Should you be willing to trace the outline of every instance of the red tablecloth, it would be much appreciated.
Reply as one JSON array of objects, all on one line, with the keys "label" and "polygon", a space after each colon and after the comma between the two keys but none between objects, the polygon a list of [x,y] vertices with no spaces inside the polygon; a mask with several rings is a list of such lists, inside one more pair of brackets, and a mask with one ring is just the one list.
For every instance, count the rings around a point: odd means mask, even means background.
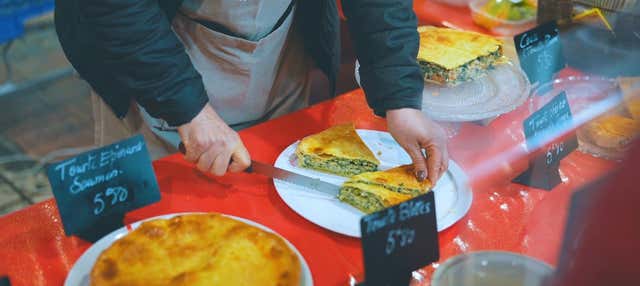
[{"label": "red tablecloth", "polygon": [[[449,142],[451,156],[471,177],[475,199],[468,214],[452,227],[440,233],[441,261],[459,253],[484,249],[498,249],[519,252],[541,259],[552,264],[556,262],[566,214],[569,196],[573,190],[607,172],[615,164],[575,151],[562,161],[561,168],[564,182],[550,192],[533,189],[510,183],[510,179],[527,167],[527,156],[524,150],[521,122],[528,114],[528,107],[524,106],[513,112],[500,117],[488,126],[466,123],[461,125]],[[159,182],[162,198],[160,202],[133,212],[126,216],[127,223],[167,213],[195,211],[220,212],[250,219],[271,228],[285,237],[298,248],[310,266],[316,285],[345,285],[352,275],[361,278],[363,269],[359,240],[330,232],[307,221],[294,212],[279,198],[270,179],[258,175],[244,174],[233,174],[218,178],[207,177],[199,173],[178,154],[154,162],[154,168]],[[49,200],[0,218],[0,276],[8,274],[14,285],[61,285],[74,262],[90,244],[77,238],[64,236],[55,201]],[[356,90],[331,100],[239,132],[254,159],[271,164],[283,149],[300,138],[339,123],[353,121],[358,128],[385,130],[385,120],[373,116],[366,104],[362,90]],[[433,265],[422,270],[428,277],[433,272]],[[510,156],[500,156],[510,149]]]},{"label": "red tablecloth", "polygon": [[[454,28],[479,32],[489,34],[493,34],[488,30],[479,26],[474,23],[471,17],[471,12],[469,8],[465,6],[461,7],[457,6],[448,5],[444,3],[432,0],[413,0],[413,7],[417,17],[419,25],[425,25],[444,26]],[[342,19],[345,18],[342,12],[341,0],[337,0],[338,8]]]},{"label": "red tablecloth", "polygon": [[465,6],[464,7],[454,6],[433,0],[415,0],[413,6],[420,25],[431,25],[448,27],[479,32],[487,34],[493,34],[488,30],[479,26],[474,23],[471,17],[471,12],[469,8]]}]

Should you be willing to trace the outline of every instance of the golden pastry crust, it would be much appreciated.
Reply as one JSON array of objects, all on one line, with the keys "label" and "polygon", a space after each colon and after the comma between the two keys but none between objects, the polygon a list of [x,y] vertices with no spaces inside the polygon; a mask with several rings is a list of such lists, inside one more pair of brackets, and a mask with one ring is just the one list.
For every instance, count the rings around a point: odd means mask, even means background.
[{"label": "golden pastry crust", "polygon": [[587,123],[586,130],[590,138],[599,146],[606,148],[625,148],[633,139],[637,137],[640,132],[640,125],[637,120],[618,115],[607,115]]},{"label": "golden pastry crust", "polygon": [[618,78],[618,82],[623,95],[623,97],[626,109],[631,116],[635,120],[640,121],[640,77],[622,77]]},{"label": "golden pastry crust", "polygon": [[349,204],[365,213],[370,213],[378,211],[411,199],[413,196],[406,194],[395,192],[381,186],[369,184],[361,182],[345,182],[342,187],[338,196],[338,199]]},{"label": "golden pastry crust", "polygon": [[633,98],[626,101],[626,106],[628,111],[634,120],[640,122],[640,96]]},{"label": "golden pastry crust", "polygon": [[409,164],[396,167],[385,171],[371,172],[361,174],[352,177],[349,181],[364,182],[371,184],[381,185],[399,192],[404,192],[399,190],[404,189],[411,190],[415,190],[419,193],[425,193],[431,188],[432,184],[428,179],[420,182],[416,179],[413,166]]},{"label": "golden pastry crust", "polygon": [[499,40],[493,37],[474,32],[457,30],[446,28],[441,28],[429,26],[420,26],[418,30],[420,38],[420,46],[417,58],[420,60],[438,65],[448,70],[454,69],[471,62],[476,59],[484,56],[488,56],[501,51],[503,43]]},{"label": "golden pastry crust", "polygon": [[358,135],[353,124],[350,123],[334,126],[319,133],[303,138],[297,147],[296,152],[300,166],[308,168],[312,168],[336,174],[349,176],[363,172],[376,170],[379,162],[375,156]]},{"label": "golden pastry crust", "polygon": [[431,181],[427,180],[420,182],[416,179],[412,165],[405,165],[383,171],[364,173],[353,177],[343,184],[338,195],[338,199],[353,206],[366,213],[371,213],[400,203],[422,194],[427,193],[432,187]]},{"label": "golden pastry crust", "polygon": [[130,286],[145,285],[149,286],[174,285],[299,285],[301,277],[301,267],[298,257],[279,236],[225,216],[217,214],[188,214],[174,217],[170,219],[160,219],[144,222],[136,229],[114,243],[100,255],[92,270],[90,285],[94,286],[115,285],[126,285]]}]

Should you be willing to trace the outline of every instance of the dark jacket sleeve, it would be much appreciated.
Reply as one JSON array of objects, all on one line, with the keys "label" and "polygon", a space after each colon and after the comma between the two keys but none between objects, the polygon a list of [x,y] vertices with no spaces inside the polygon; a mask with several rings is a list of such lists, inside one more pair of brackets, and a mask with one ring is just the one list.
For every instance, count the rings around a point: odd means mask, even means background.
[{"label": "dark jacket sleeve", "polygon": [[201,77],[194,68],[181,43],[171,29],[170,16],[173,11],[167,11],[168,6],[177,7],[179,0],[173,1],[168,5],[162,5],[171,2],[166,0],[56,0],[56,26],[59,38],[66,55],[78,72],[114,109],[119,116],[124,116],[129,101],[132,97],[153,116],[167,121],[170,125],[177,126],[188,122],[199,113],[208,101]]},{"label": "dark jacket sleeve", "polygon": [[357,57],[360,64],[360,82],[365,92],[368,103],[377,115],[384,116],[386,111],[391,109],[406,108],[421,109],[423,81],[419,67],[416,59],[419,46],[419,37],[417,31],[417,22],[411,0],[349,0],[343,2],[343,9],[355,48]]}]

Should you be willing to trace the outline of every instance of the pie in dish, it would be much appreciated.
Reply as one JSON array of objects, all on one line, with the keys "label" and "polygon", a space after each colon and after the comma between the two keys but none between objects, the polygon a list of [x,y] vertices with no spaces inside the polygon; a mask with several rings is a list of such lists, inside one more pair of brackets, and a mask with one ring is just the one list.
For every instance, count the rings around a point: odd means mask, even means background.
[{"label": "pie in dish", "polygon": [[418,28],[420,40],[420,45],[417,59],[422,71],[425,81],[449,85],[456,85],[460,83],[476,79],[486,74],[488,70],[505,61],[502,48],[503,44],[500,40],[480,33],[428,26],[422,26]]},{"label": "pie in dish", "polygon": [[640,122],[640,96],[630,99],[626,102],[626,106],[628,111],[634,120]]},{"label": "pie in dish", "polygon": [[109,285],[147,286],[178,285],[300,285],[301,269],[300,262],[295,252],[290,249],[284,240],[277,235],[225,216],[217,214],[189,214],[166,219],[158,219],[144,222],[136,229],[115,242],[99,256],[90,275],[90,285],[96,286]]},{"label": "pie in dish", "polygon": [[630,118],[619,115],[607,115],[602,117],[598,118],[587,124],[586,129],[588,136],[592,139],[594,143],[601,147],[616,149],[625,149],[633,139],[637,137],[640,132],[640,126],[639,122]]},{"label": "pie in dish", "polygon": [[615,159],[620,159],[623,154],[627,151],[633,141],[640,136],[640,78],[636,77],[618,78],[618,83],[622,93],[623,101],[613,109],[594,119],[587,123],[578,130],[578,137],[581,141],[590,143],[601,150],[594,150],[597,155],[601,155]]},{"label": "pie in dish", "polygon": [[432,185],[430,181],[426,180],[419,182],[414,175],[414,170],[412,165],[404,165],[384,171],[370,172],[354,176],[343,184],[338,195],[338,199],[343,202],[347,203],[366,213],[372,213],[400,203],[427,192],[431,189]]},{"label": "pie in dish", "polygon": [[618,79],[619,85],[623,94],[626,109],[633,119],[640,121],[640,77],[624,77]]},{"label": "pie in dish", "polygon": [[378,169],[379,162],[371,151],[362,140],[357,133],[353,124],[349,123],[347,124],[337,125],[321,132],[304,138],[298,145],[295,153],[298,159],[299,166],[327,172],[343,176],[351,176],[366,172],[374,171]]}]

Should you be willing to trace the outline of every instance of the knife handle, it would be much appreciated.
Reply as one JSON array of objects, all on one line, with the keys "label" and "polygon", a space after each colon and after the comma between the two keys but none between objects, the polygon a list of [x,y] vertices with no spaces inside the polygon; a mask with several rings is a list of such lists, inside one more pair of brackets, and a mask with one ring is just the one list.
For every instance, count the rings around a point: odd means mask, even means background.
[{"label": "knife handle", "polygon": [[[178,150],[184,155],[186,155],[186,148],[182,141],[180,142],[178,146]],[[253,165],[252,163],[249,167],[244,170],[245,173],[253,173]],[[229,166],[233,161],[233,159],[230,159]]]}]

